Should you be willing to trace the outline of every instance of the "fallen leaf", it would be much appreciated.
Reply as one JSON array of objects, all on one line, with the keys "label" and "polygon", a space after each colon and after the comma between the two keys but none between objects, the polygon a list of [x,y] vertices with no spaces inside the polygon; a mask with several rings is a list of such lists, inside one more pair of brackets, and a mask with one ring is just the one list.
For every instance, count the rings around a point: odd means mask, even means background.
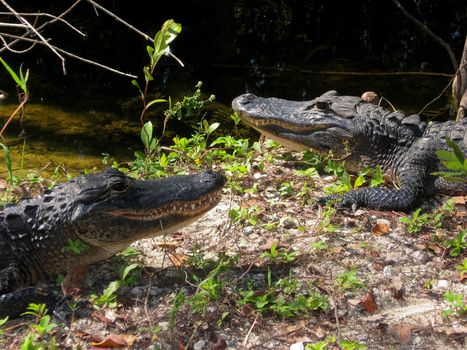
[{"label": "fallen leaf", "polygon": [[135,341],[135,340],[139,337],[133,334],[122,334],[121,336],[123,337],[128,345],[128,347],[132,347]]},{"label": "fallen leaf", "polygon": [[172,241],[168,241],[166,242],[156,243],[156,245],[157,247],[171,251],[175,251],[176,249],[180,247],[180,245],[178,242]]},{"label": "fallen leaf", "polygon": [[406,345],[410,343],[412,336],[412,327],[406,324],[396,324],[391,327],[391,333],[398,339],[400,343]]},{"label": "fallen leaf", "polygon": [[99,342],[91,342],[91,345],[98,348],[120,348],[127,347],[128,345],[124,337],[115,334],[111,334]]},{"label": "fallen leaf", "polygon": [[395,276],[392,281],[392,285],[391,290],[393,292],[393,296],[394,298],[399,300],[403,299],[404,293],[403,285],[401,280],[399,276]]},{"label": "fallen leaf", "polygon": [[214,350],[225,350],[227,348],[227,344],[224,338],[219,338],[216,343],[212,345],[211,349]]},{"label": "fallen leaf", "polygon": [[378,308],[373,291],[374,290],[369,290],[363,298],[361,302],[362,306],[364,310],[370,313],[374,313]]},{"label": "fallen leaf", "polygon": [[392,231],[388,223],[384,222],[378,222],[371,230],[372,233],[378,236],[384,235]]},{"label": "fallen leaf", "polygon": [[168,255],[172,263],[175,267],[179,267],[184,265],[187,260],[188,262],[189,256],[185,254],[181,254],[173,253]]},{"label": "fallen leaf", "polygon": [[462,205],[466,204],[466,199],[467,197],[463,196],[456,196],[452,197],[452,199],[455,205],[456,204]]},{"label": "fallen leaf", "polygon": [[340,254],[342,252],[343,248],[339,246],[334,246],[336,247],[333,247],[329,250],[334,254]]}]

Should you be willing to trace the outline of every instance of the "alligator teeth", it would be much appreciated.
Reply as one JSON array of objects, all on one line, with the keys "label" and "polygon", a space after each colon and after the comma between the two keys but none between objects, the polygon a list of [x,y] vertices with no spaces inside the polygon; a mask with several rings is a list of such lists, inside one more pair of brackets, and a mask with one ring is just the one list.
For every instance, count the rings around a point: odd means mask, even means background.
[{"label": "alligator teeth", "polygon": [[182,214],[186,216],[197,216],[209,210],[221,200],[221,191],[219,190],[215,192],[204,196],[197,200],[193,201],[172,203],[166,204],[150,212],[137,212],[123,211],[110,213],[113,215],[120,217],[131,219],[148,221],[151,220],[155,220],[167,215],[178,214]]}]

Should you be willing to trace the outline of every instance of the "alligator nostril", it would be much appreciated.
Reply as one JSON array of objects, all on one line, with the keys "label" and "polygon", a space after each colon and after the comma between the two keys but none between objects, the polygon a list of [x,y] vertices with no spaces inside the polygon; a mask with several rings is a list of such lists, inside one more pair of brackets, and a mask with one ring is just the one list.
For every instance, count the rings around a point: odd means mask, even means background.
[{"label": "alligator nostril", "polygon": [[253,94],[249,93],[245,94],[244,94],[237,97],[232,101],[232,105],[235,109],[235,106],[241,106],[249,104],[250,102],[256,98],[257,97]]},{"label": "alligator nostril", "polygon": [[204,182],[213,182],[221,186],[223,186],[225,184],[226,180],[225,176],[221,173],[216,172],[211,170],[208,170],[202,174],[201,175],[201,181]]}]

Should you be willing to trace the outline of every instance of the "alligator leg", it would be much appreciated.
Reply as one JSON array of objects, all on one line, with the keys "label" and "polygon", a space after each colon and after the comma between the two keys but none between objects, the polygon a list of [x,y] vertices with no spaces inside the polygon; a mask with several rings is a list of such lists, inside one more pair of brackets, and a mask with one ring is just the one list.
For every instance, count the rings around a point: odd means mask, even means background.
[{"label": "alligator leg", "polygon": [[321,205],[329,201],[335,200],[338,207],[350,207],[355,205],[358,207],[362,206],[374,209],[405,211],[414,207],[420,203],[424,190],[424,175],[416,177],[415,174],[425,174],[425,169],[411,167],[403,170],[400,174],[401,187],[398,189],[379,187],[375,188],[362,188],[348,192],[342,195],[331,195],[323,198],[318,201]]}]

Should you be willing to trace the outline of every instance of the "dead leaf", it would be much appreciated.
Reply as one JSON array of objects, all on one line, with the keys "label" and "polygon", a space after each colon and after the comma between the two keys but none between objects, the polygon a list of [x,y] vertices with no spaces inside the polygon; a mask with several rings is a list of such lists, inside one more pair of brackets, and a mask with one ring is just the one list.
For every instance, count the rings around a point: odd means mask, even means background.
[{"label": "dead leaf", "polygon": [[189,256],[185,254],[181,254],[173,253],[168,255],[172,263],[175,267],[179,267],[182,266],[188,261],[189,257]]},{"label": "dead leaf", "polygon": [[467,197],[463,196],[456,196],[452,197],[452,199],[455,205],[456,204],[462,205],[466,204],[466,199]]},{"label": "dead leaf", "polygon": [[225,350],[227,348],[227,344],[224,338],[219,338],[216,343],[212,345],[211,349],[214,350]]},{"label": "dead leaf", "polygon": [[132,347],[134,343],[138,337],[137,335],[131,334],[122,334],[121,336],[123,337],[128,345],[128,347]]},{"label": "dead leaf", "polygon": [[378,308],[373,291],[374,290],[369,290],[364,297],[361,302],[362,306],[364,310],[370,313],[374,313]]},{"label": "dead leaf", "polygon": [[395,276],[392,281],[392,285],[391,290],[393,293],[393,297],[398,300],[399,300],[403,299],[404,295],[404,291],[402,282],[399,276]]},{"label": "dead leaf", "polygon": [[391,229],[387,223],[381,222],[379,223],[377,223],[371,230],[372,233],[373,231],[373,234],[379,236],[384,235],[392,231],[391,230]]},{"label": "dead leaf", "polygon": [[99,342],[91,342],[91,345],[98,348],[121,348],[129,346],[124,337],[115,334],[111,334]]},{"label": "dead leaf", "polygon": [[334,246],[336,247],[333,247],[329,250],[334,254],[340,254],[342,252],[343,248],[339,246]]},{"label": "dead leaf", "polygon": [[180,247],[180,245],[178,242],[172,241],[165,241],[167,242],[156,243],[156,246],[163,249],[171,251],[175,251],[176,249]]},{"label": "dead leaf", "polygon": [[412,336],[412,327],[406,324],[396,324],[391,327],[391,333],[398,339],[400,343],[406,345],[410,343]]}]

